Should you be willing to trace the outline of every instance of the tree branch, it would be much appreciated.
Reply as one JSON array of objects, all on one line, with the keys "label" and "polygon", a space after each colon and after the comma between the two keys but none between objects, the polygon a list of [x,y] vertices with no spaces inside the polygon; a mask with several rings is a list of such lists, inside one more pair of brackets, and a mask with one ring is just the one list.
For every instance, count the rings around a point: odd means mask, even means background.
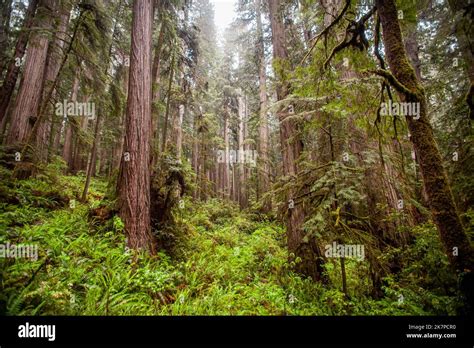
[{"label": "tree branch", "polygon": [[398,92],[410,97],[417,97],[416,94],[409,89],[396,79],[389,71],[381,69],[376,69],[374,70],[366,70],[366,72],[375,74],[384,78],[389,84],[395,88]]},{"label": "tree branch", "polygon": [[[368,43],[364,33],[365,29],[365,22],[372,16],[376,9],[375,5],[371,10],[364,15],[360,20],[356,22],[352,21],[351,22],[346,29],[345,38],[335,47],[334,47],[330,55],[326,60],[323,65],[323,69],[326,69],[334,55],[348,46],[352,45],[359,48],[361,51],[368,48]],[[360,41],[356,41],[359,36]],[[349,38],[349,34],[353,35]]]},{"label": "tree branch", "polygon": [[315,40],[310,49],[305,55],[299,64],[300,65],[304,64],[303,63],[311,53],[315,47],[321,37],[327,34],[331,28],[335,26],[342,18],[348,9],[351,3],[351,0],[346,0],[345,6],[344,7],[339,14],[322,32],[311,39],[310,41],[311,41]]}]

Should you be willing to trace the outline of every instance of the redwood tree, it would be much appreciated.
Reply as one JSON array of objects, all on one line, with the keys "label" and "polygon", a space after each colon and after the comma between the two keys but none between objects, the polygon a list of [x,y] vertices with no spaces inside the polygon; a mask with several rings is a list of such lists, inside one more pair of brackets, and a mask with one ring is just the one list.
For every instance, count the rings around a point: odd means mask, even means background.
[{"label": "redwood tree", "polygon": [[[304,239],[305,235],[302,226],[305,220],[305,214],[304,207],[299,204],[288,204],[288,208],[286,214],[286,228],[287,240],[289,252],[293,254],[301,259],[297,266],[297,271],[302,274],[313,278],[313,280],[318,280],[322,279],[322,266],[323,262],[320,251],[314,238]],[[280,79],[276,89],[278,101],[285,99],[289,93],[289,85],[285,78],[286,70],[288,63],[288,56],[286,47],[285,28],[281,12],[282,0],[270,0],[269,5],[272,35],[274,66],[276,76]],[[280,135],[283,163],[283,174],[289,178],[295,177],[298,173],[297,160],[302,152],[303,148],[303,144],[297,135],[297,125],[294,119],[289,118],[290,114],[285,110],[280,109],[277,113],[280,124]],[[289,203],[297,194],[294,190],[290,189],[287,195]]]},{"label": "redwood tree", "polygon": [[29,34],[29,30],[31,26],[38,3],[38,0],[31,0],[28,5],[23,26],[16,43],[14,55],[11,61],[9,62],[4,81],[0,90],[0,120],[2,123],[2,134],[4,128],[3,126],[6,121],[6,114],[17,80],[20,70],[20,63],[23,59],[28,41]]},{"label": "redwood tree", "polygon": [[[64,53],[64,48],[67,41],[67,30],[71,9],[71,4],[56,4],[55,19],[56,24],[55,29],[55,37],[49,46],[45,73],[44,78],[44,87],[41,105],[46,104],[49,106],[43,111],[41,106],[39,110],[47,113],[45,118],[40,120],[35,135],[35,139],[38,156],[43,161],[47,160],[49,148],[50,135],[55,123],[53,109],[49,99],[56,99],[56,88],[53,89],[59,74]],[[59,124],[62,120],[55,122]]]},{"label": "redwood tree", "polygon": [[9,45],[8,44],[8,38],[10,30],[9,25],[12,9],[12,0],[0,0],[0,76],[1,76],[8,57],[7,54]]},{"label": "redwood tree", "polygon": [[125,135],[122,159],[118,185],[120,208],[120,215],[124,223],[129,247],[154,252],[154,246],[150,223],[150,171],[149,166],[151,131],[151,113],[152,83],[151,79],[152,57],[152,38],[153,0],[135,0],[133,4],[132,37],[130,60],[130,70],[126,118],[125,123]]},{"label": "redwood tree", "polygon": [[28,54],[26,58],[25,67],[19,90],[12,113],[10,127],[7,138],[7,144],[15,144],[25,142],[37,117],[43,89],[46,63],[49,41],[49,32],[52,26],[52,11],[54,7],[54,1],[50,0],[40,0],[35,18],[35,31],[31,33],[28,48]]},{"label": "redwood tree", "polygon": [[[266,73],[265,52],[261,13],[261,0],[255,0],[257,31],[257,56],[259,67],[259,96],[260,100],[259,121],[259,160],[260,164],[259,169],[259,181],[258,192],[260,196],[269,191],[269,175],[270,169],[268,155],[268,149],[269,133],[267,115],[267,107],[268,102],[266,86]],[[271,207],[271,200],[265,199],[263,203],[263,211],[266,212],[270,211]]]}]

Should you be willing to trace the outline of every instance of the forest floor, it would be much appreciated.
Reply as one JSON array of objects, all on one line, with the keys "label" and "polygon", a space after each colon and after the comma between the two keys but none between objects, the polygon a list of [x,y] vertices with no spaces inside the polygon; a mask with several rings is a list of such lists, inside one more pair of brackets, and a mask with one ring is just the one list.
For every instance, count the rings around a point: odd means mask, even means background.
[{"label": "forest floor", "polygon": [[[37,258],[1,258],[0,312],[10,315],[403,315],[454,314],[457,304],[455,296],[447,296],[428,291],[408,277],[401,275],[399,279],[387,279],[383,298],[377,299],[370,298],[367,266],[347,259],[348,298],[341,292],[340,275],[337,261],[327,263],[326,267],[332,283],[325,286],[300,277],[292,272],[285,245],[285,232],[282,226],[257,214],[239,211],[238,207],[215,200],[199,203],[186,200],[184,208],[175,212],[176,226],[173,235],[175,241],[171,253],[159,252],[155,257],[133,254],[126,248],[122,221],[116,216],[100,216],[107,205],[112,205],[107,193],[110,189],[104,181],[93,179],[87,204],[78,201],[84,182],[84,175],[64,176],[52,165],[34,179],[15,181],[8,179],[12,173],[0,166],[0,232],[0,244],[38,246]],[[420,244],[431,243],[428,231],[435,230],[426,226]],[[418,276],[417,270],[409,269],[410,276]],[[420,269],[424,269],[423,260],[416,265]]]}]

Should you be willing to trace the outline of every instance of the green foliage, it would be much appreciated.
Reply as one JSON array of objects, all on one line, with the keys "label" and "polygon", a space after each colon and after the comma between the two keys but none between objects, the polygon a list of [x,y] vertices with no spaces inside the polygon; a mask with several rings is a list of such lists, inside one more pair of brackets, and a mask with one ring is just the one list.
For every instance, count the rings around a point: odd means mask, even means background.
[{"label": "green foliage", "polygon": [[[457,290],[457,279],[455,274],[450,269],[448,260],[442,249],[437,230],[433,224],[429,223],[424,225],[416,226],[412,231],[415,239],[414,242],[404,249],[394,248],[385,256],[389,259],[396,259],[401,260],[401,271],[396,277],[390,276],[387,280],[387,286],[386,290],[389,294],[393,293],[394,289],[398,289],[405,297],[409,296],[426,311],[425,313],[433,313],[437,315],[446,313],[455,315],[457,306],[460,304],[456,302]],[[429,292],[425,289],[431,289]]]},{"label": "green foliage", "polygon": [[[2,223],[9,229],[0,236],[0,243],[23,244],[27,243],[40,246],[37,260],[1,258],[1,311],[9,315],[274,315],[330,315],[453,314],[458,304],[452,289],[442,289],[444,284],[453,284],[454,278],[447,268],[447,261],[441,250],[433,225],[420,226],[413,231],[417,240],[406,250],[392,250],[387,257],[393,254],[401,254],[406,266],[397,277],[386,278],[383,298],[374,301],[367,293],[367,278],[360,275],[368,265],[347,259],[346,268],[351,294],[348,298],[340,291],[339,270],[336,264],[328,263],[326,267],[333,285],[326,287],[294,274],[288,261],[284,228],[274,223],[252,220],[252,216],[238,211],[234,204],[213,200],[203,203],[194,203],[186,199],[184,209],[179,212],[177,228],[188,230],[186,237],[178,242],[179,256],[172,259],[163,251],[152,257],[126,249],[122,220],[114,215],[109,222],[98,225],[88,221],[88,211],[97,203],[94,199],[86,205],[80,203],[73,209],[63,207],[55,210],[14,205],[1,210]],[[42,180],[32,179],[23,181],[16,190],[23,193],[26,200],[30,199],[32,185],[47,192],[49,186],[44,184],[49,180],[45,175]],[[79,191],[82,177],[64,177],[57,175],[58,182],[69,182],[68,192]],[[91,188],[99,197],[106,188],[105,184],[94,179]],[[404,303],[398,304],[398,294],[404,294]]]}]

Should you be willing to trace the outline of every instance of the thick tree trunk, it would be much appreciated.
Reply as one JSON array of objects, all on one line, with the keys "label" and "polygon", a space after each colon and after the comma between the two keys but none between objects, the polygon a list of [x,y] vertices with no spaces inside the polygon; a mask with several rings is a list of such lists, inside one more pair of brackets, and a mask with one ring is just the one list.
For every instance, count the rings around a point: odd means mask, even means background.
[{"label": "thick tree trunk", "polygon": [[[258,43],[257,49],[258,53],[259,75],[259,96],[260,100],[259,121],[259,151],[258,155],[259,163],[258,169],[259,177],[257,197],[261,200],[261,196],[269,190],[269,171],[270,173],[268,154],[268,141],[269,133],[267,115],[267,107],[268,101],[266,87],[266,69],[264,45],[261,14],[261,0],[256,0],[257,39]],[[264,199],[262,208],[263,212],[269,212],[271,209],[271,199]]]},{"label": "thick tree trunk", "polygon": [[149,168],[151,131],[151,113],[152,91],[151,70],[152,66],[151,57],[152,28],[153,16],[153,0],[135,0],[133,5],[132,35],[129,88],[125,129],[124,153],[129,153],[129,161],[125,160],[127,156],[122,156],[121,169],[118,182],[120,209],[120,215],[124,223],[129,247],[135,249],[140,249],[155,252],[154,239],[151,232],[150,217],[150,172]]},{"label": "thick tree trunk", "polygon": [[25,19],[22,30],[19,35],[16,43],[14,55],[8,66],[4,81],[0,91],[0,121],[2,124],[2,130],[4,129],[4,125],[6,122],[6,115],[17,80],[20,70],[20,66],[19,62],[22,62],[28,41],[30,27],[31,27],[39,0],[31,0],[29,3],[28,8],[25,15]]},{"label": "thick tree trunk", "polygon": [[12,7],[12,0],[0,0],[0,79],[3,74],[4,67],[6,66],[8,59],[8,50],[9,46],[8,42],[8,38],[10,31],[10,25],[9,27],[10,22]]},{"label": "thick tree trunk", "polygon": [[58,123],[55,119],[53,109],[49,103],[49,95],[54,100],[56,89],[52,90],[58,77],[59,72],[64,53],[64,48],[67,38],[67,29],[71,10],[70,5],[60,4],[55,4],[61,7],[56,10],[57,14],[54,19],[58,24],[55,30],[55,37],[53,41],[49,46],[48,53],[43,94],[41,103],[46,105],[46,117],[41,120],[37,130],[35,139],[38,158],[42,161],[46,161],[48,157],[50,138],[50,134],[54,128],[53,124]]},{"label": "thick tree trunk", "polygon": [[419,119],[408,116],[407,121],[416,153],[418,157],[424,184],[433,218],[438,228],[445,251],[453,268],[460,272],[473,272],[473,251],[459,218],[440,153],[434,138],[433,131],[428,118],[425,93],[412,67],[409,62],[404,48],[400,26],[398,20],[396,7],[393,0],[377,0],[376,3],[382,26],[386,57],[393,75],[410,93],[400,92],[400,97],[404,102],[419,103],[420,107]]},{"label": "thick tree trunk", "polygon": [[47,53],[49,44],[48,31],[50,31],[52,26],[52,17],[51,13],[54,6],[54,1],[50,0],[40,0],[35,23],[39,30],[32,33],[29,41],[28,54],[26,58],[25,68],[13,111],[12,114],[12,119],[6,142],[11,145],[25,142],[31,131],[33,125],[38,116],[39,107],[43,90]]},{"label": "thick tree trunk", "polygon": [[[322,279],[322,270],[323,260],[319,249],[313,237],[307,241],[303,241],[304,236],[304,232],[302,228],[305,218],[305,213],[302,205],[296,204],[292,209],[288,203],[286,222],[288,247],[290,252],[302,259],[297,265],[297,271],[302,274],[313,278],[313,280],[318,280]],[[288,94],[288,83],[285,79],[285,69],[288,64],[286,47],[285,30],[282,18],[281,8],[282,4],[282,0],[269,0],[269,6],[271,23],[274,63],[275,74],[279,78],[279,82],[277,86],[277,100],[283,100]],[[294,120],[287,120],[288,112],[280,109],[277,113],[280,124],[280,134],[283,162],[283,175],[290,177],[295,177],[298,172],[296,161],[302,152],[303,146],[302,142],[295,137],[297,130],[297,126]],[[295,196],[296,192],[290,189],[287,196],[289,202]]]}]

